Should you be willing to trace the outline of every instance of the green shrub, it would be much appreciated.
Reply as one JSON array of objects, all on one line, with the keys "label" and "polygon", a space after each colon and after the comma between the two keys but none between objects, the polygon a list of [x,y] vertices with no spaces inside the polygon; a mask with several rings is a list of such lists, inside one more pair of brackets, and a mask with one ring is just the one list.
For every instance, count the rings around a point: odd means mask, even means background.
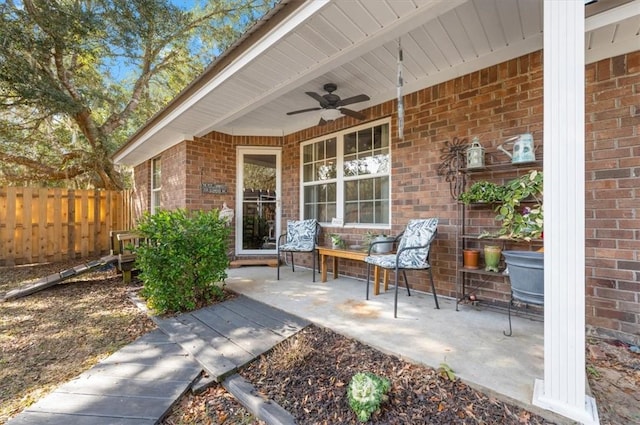
[{"label": "green shrub", "polygon": [[230,230],[225,221],[219,218],[219,210],[205,212],[201,211],[189,213],[184,210],[171,211],[161,210],[153,214],[144,214],[136,229],[149,242],[136,249],[136,266],[140,271],[140,277],[144,284],[141,294],[146,298],[148,306],[159,313],[189,311],[200,307],[224,296],[224,284],[220,284],[227,276],[226,270],[229,264],[227,249]]}]

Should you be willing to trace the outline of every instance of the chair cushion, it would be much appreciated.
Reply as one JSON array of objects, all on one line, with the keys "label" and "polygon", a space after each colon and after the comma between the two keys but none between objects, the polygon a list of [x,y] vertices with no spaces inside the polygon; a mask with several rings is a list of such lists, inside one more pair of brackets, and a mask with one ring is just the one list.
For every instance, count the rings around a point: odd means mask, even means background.
[{"label": "chair cushion", "polygon": [[289,221],[287,224],[287,236],[286,243],[279,246],[279,250],[284,251],[296,251],[305,252],[314,251],[316,243],[317,220],[313,219],[307,219],[309,220],[293,221]]},{"label": "chair cushion", "polygon": [[[364,261],[373,265],[378,266],[389,269],[394,269],[396,262],[396,254],[388,254],[384,255],[375,255],[366,257]],[[430,267],[429,263],[426,261],[414,264],[408,263],[399,263],[399,269],[426,269]]]},{"label": "chair cushion", "polygon": [[[425,269],[430,267],[427,260],[431,243],[435,237],[438,221],[437,217],[428,219],[414,219],[409,221],[398,246],[398,253],[404,248],[418,246],[424,246],[424,247],[401,252],[398,259],[398,268],[409,269]],[[385,268],[395,268],[396,264],[396,254],[378,255],[366,257],[365,262]]]}]

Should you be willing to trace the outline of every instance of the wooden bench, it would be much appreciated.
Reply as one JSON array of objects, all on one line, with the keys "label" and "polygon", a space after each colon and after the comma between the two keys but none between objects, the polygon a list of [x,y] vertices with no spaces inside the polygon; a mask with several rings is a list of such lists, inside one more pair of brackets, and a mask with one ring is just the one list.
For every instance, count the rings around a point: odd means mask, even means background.
[{"label": "wooden bench", "polygon": [[[363,261],[368,255],[368,251],[348,249],[317,246],[317,250],[321,258],[320,262],[321,272],[321,282],[327,282],[327,257],[333,257],[333,277],[335,280],[338,276],[338,258],[349,259],[359,261]],[[373,289],[374,295],[378,295],[380,291],[379,280],[380,282],[380,268],[375,265],[374,270]],[[384,290],[388,290],[388,282],[389,278],[387,269],[384,269],[383,278]]]},{"label": "wooden bench", "polygon": [[132,273],[135,263],[136,255],[132,248],[140,246],[140,244],[144,239],[137,233],[130,231],[110,231],[111,243],[111,254],[119,256],[117,265],[118,269],[123,275],[123,282],[126,284],[130,284],[132,279]]}]

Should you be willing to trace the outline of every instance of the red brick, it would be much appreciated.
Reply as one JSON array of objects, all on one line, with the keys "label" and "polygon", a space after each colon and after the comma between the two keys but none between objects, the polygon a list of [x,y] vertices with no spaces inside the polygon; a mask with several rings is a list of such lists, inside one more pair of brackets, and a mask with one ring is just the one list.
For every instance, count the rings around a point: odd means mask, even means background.
[{"label": "red brick", "polygon": [[[504,163],[509,159],[495,150],[508,136],[529,131],[542,134],[543,106],[542,53],[537,52],[406,95],[405,144],[397,140],[396,100],[371,107],[364,111],[370,120],[391,115],[393,170],[392,204],[393,231],[400,231],[408,219],[421,215],[434,215],[442,219],[438,239],[433,250],[434,275],[439,294],[455,295],[457,255],[455,249],[457,209],[449,194],[449,184],[436,174],[444,141],[478,135],[490,155],[485,158],[490,163]],[[632,286],[640,272],[627,269],[616,269],[615,261],[639,262],[640,219],[635,214],[640,202],[636,182],[640,173],[640,152],[637,92],[640,88],[640,52],[612,59],[606,59],[586,66],[586,186],[587,282],[588,304],[587,323],[609,329],[640,332],[637,315],[630,315],[629,303],[637,302],[637,289]],[[177,204],[180,196],[187,197],[189,207],[217,205],[223,200],[233,205],[235,186],[235,146],[240,145],[282,146],[283,173],[282,220],[299,218],[299,172],[300,142],[331,133],[361,123],[353,118],[343,118],[322,127],[313,127],[281,138],[236,136],[211,133],[179,148],[166,151],[167,161],[185,167],[183,172],[190,173],[175,185],[178,192],[166,199]],[[136,193],[141,208],[147,209],[149,196],[149,166],[145,164],[135,168]],[[226,198],[199,194],[200,172],[206,181],[227,182],[230,192]],[[491,301],[506,303],[510,290],[504,278],[499,278],[481,293]],[[474,211],[473,222],[478,229],[494,226],[493,211]],[[429,284],[424,273],[416,273],[410,281],[418,288],[428,290]],[[340,229],[355,241],[367,229]],[[363,267],[354,263],[344,270],[363,277]],[[615,302],[625,306],[616,314]]]}]

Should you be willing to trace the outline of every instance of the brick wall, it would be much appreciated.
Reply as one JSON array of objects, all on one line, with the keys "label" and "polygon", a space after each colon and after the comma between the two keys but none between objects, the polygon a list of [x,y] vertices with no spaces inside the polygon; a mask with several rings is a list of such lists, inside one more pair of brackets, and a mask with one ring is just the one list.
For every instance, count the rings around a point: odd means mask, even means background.
[{"label": "brick wall", "polygon": [[186,196],[187,174],[185,173],[187,166],[187,144],[190,142],[183,142],[164,151],[161,156],[161,208],[171,210],[181,208],[186,208],[186,204],[187,200]]},{"label": "brick wall", "polygon": [[144,212],[150,210],[150,169],[151,163],[149,160],[134,167],[133,175],[134,185],[133,200],[134,212],[134,222],[137,222],[138,218],[141,217]]},{"label": "brick wall", "polygon": [[[451,197],[449,184],[438,174],[444,148],[455,139],[478,137],[486,150],[486,162],[490,164],[509,163],[510,159],[496,148],[508,138],[526,132],[533,133],[538,157],[542,157],[543,93],[542,52],[536,52],[405,96],[405,136],[403,141],[397,138],[396,101],[390,101],[363,111],[371,121],[391,116],[392,154],[392,233],[400,232],[410,218],[436,216],[440,220],[438,237],[433,247],[432,260],[438,293],[448,296],[456,296],[456,240],[458,220],[458,205]],[[598,62],[587,67],[586,142],[587,164],[587,321],[589,325],[627,339],[637,338],[640,333],[640,262],[639,253],[640,219],[637,214],[640,167],[640,53],[631,54]],[[236,146],[282,146],[282,223],[300,217],[299,200],[300,142],[364,123],[349,117],[344,117],[321,127],[314,127],[283,137],[239,137],[214,133],[184,144],[184,160],[178,154],[171,157],[177,163],[184,161],[176,177],[169,173],[163,152],[163,182],[170,177],[185,180],[184,203],[190,208],[220,207],[224,200],[232,207],[235,198]],[[508,300],[509,286],[504,278],[498,278],[492,283],[484,285],[479,297],[504,304]],[[367,229],[328,228],[323,233],[341,233],[349,243],[360,243]],[[200,194],[199,186],[204,181],[228,184],[229,193],[224,195]],[[409,273],[409,280],[415,289],[430,290],[426,272]],[[514,169],[512,174],[468,175],[468,185],[477,179],[501,181],[513,178],[518,172]],[[340,271],[364,279],[365,269],[359,262],[347,262]],[[474,211],[473,220],[480,226],[491,225],[494,213],[487,211]]]},{"label": "brick wall", "polygon": [[[235,208],[236,162],[236,153],[231,136],[215,132],[213,132],[205,136],[187,142],[185,172],[187,177],[185,205],[189,210],[209,210],[213,208],[221,209],[225,201],[229,208]],[[202,183],[208,183],[221,184],[227,187],[228,193],[202,193]]]},{"label": "brick wall", "polygon": [[[439,218],[438,236],[432,251],[432,260],[438,292],[447,296],[456,296],[456,236],[458,220],[457,204],[450,195],[450,185],[438,174],[443,148],[456,137],[462,139],[478,136],[486,151],[486,163],[510,162],[510,158],[497,150],[497,146],[511,136],[527,132],[533,133],[537,144],[541,144],[542,114],[542,76],[541,53],[533,53],[405,96],[405,122],[404,141],[397,138],[396,101],[390,101],[363,111],[370,120],[391,116],[392,152],[392,234],[400,233],[409,219],[434,216]],[[284,188],[284,217],[299,218],[299,142],[363,123],[346,116],[323,127],[314,127],[285,137],[284,174],[296,176]],[[496,283],[483,285],[485,289],[479,296],[507,302],[510,289],[504,278],[499,278]],[[348,242],[360,243],[367,229],[329,228],[322,229],[326,233],[341,233]],[[411,272],[408,277],[413,287],[422,290],[430,290],[427,274],[423,272]],[[355,276],[364,277],[365,269],[358,262],[350,262],[340,269]],[[500,180],[515,177],[517,171],[512,175],[482,175],[482,179]],[[487,211],[484,216],[491,221],[494,213]],[[541,158],[542,150],[541,145],[537,150]]]},{"label": "brick wall", "polygon": [[[185,208],[186,184],[185,168],[186,160],[186,142],[183,142],[166,150],[156,157],[161,159],[161,207],[165,209]],[[151,203],[151,160],[138,165],[134,169],[134,182],[135,188],[134,201],[136,217],[139,217],[142,211],[149,211]],[[140,209],[138,212],[138,205]]]},{"label": "brick wall", "polygon": [[639,213],[640,201],[640,52],[607,59],[586,67],[587,88],[586,93],[586,199],[587,321],[601,332],[613,336],[620,337],[620,333],[635,335],[636,342],[640,340],[640,217]]}]

